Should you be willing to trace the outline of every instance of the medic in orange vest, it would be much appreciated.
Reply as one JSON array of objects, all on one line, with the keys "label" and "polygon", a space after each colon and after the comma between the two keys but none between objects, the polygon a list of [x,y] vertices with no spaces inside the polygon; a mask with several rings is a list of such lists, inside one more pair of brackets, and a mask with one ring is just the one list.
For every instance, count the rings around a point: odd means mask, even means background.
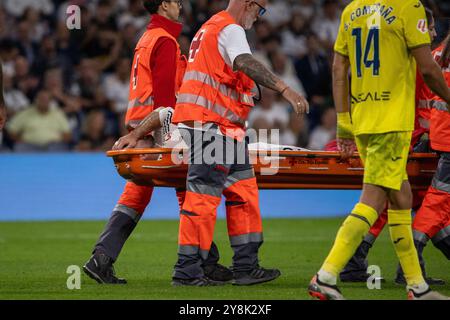
[{"label": "medic in orange vest", "polygon": [[[243,29],[250,29],[258,17],[265,13],[267,1],[231,0],[227,9],[215,15],[202,26],[195,36],[191,44],[186,72],[179,93],[173,121],[177,124],[184,141],[188,146],[191,158],[187,178],[187,190],[180,217],[178,260],[174,271],[172,284],[178,286],[204,286],[216,284],[203,273],[200,264],[207,259],[213,236],[216,217],[216,210],[221,201],[222,193],[226,198],[226,207],[228,234],[233,252],[233,285],[249,285],[275,280],[281,273],[276,269],[265,269],[259,266],[258,252],[263,240],[261,219],[258,200],[258,189],[253,168],[248,159],[248,147],[245,141],[245,123],[249,113],[254,105],[252,92],[255,82],[278,92],[289,101],[297,113],[305,113],[308,109],[307,101],[270,72],[259,62],[253,58]],[[208,153],[213,146],[215,152]]]},{"label": "medic in orange vest", "polygon": [[[450,109],[447,103],[443,101],[436,94],[431,98],[430,132],[431,148],[438,153],[440,157],[437,169],[423,202],[415,217],[413,224],[414,237],[420,242],[422,251],[430,238],[432,242],[450,261]],[[436,50],[436,57],[444,72],[445,78],[450,88],[450,31],[443,45]]]},{"label": "medic in orange vest", "polygon": [[[178,22],[181,6],[181,1],[144,0],[143,5],[152,16],[150,23],[136,46],[130,78],[129,101],[125,122],[129,130],[133,130],[143,119],[155,109],[162,107],[175,107],[176,93],[180,87],[186,66],[186,61],[176,40],[182,30],[182,25]],[[116,284],[127,283],[124,279],[117,278],[114,273],[113,264],[118,257],[124,244],[140,219],[152,196],[153,187],[137,185],[131,182],[127,182],[124,190],[103,232],[100,236],[94,248],[92,256],[83,268],[87,275],[100,283],[111,283]],[[217,263],[219,256],[217,248],[213,243],[209,260],[203,266],[204,272],[217,281],[230,281],[232,276],[231,271]],[[151,147],[154,142],[154,137],[150,135],[137,143],[137,147]],[[176,190],[180,206],[184,200],[185,190]]]}]

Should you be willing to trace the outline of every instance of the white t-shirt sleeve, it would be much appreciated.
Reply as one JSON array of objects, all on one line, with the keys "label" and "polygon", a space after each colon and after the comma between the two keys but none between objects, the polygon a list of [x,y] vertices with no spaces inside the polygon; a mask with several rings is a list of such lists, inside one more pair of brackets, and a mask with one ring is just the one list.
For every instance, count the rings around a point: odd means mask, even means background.
[{"label": "white t-shirt sleeve", "polygon": [[236,24],[232,24],[227,26],[220,32],[219,37],[219,51],[221,55],[229,66],[232,67],[236,57],[243,54],[252,54],[244,29],[240,26]]}]

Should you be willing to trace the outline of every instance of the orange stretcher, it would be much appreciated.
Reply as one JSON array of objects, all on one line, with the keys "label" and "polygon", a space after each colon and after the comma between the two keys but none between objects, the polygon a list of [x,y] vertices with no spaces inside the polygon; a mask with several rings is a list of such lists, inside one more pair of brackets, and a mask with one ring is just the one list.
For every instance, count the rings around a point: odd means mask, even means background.
[{"label": "orange stretcher", "polygon": [[[304,151],[276,151],[262,150],[254,151],[250,150],[250,157],[254,166],[259,188],[264,189],[361,189],[364,170],[358,155],[354,154],[350,159],[343,161],[338,152]],[[127,149],[107,152],[108,156],[113,158],[118,173],[124,178],[140,185],[147,185],[163,187],[184,187],[186,183],[187,163],[178,164],[179,160],[185,157],[182,150],[159,148],[150,148],[148,149]],[[414,153],[409,156],[407,167],[410,182],[414,190],[426,190],[430,184],[437,167],[438,159],[437,155],[432,153]]]}]

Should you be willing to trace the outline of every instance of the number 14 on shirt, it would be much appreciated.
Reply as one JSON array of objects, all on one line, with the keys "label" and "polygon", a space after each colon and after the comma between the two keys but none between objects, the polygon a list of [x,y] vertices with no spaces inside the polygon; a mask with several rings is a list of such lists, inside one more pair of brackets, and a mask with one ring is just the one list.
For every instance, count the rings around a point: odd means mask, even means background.
[{"label": "number 14 on shirt", "polygon": [[[380,30],[377,28],[370,28],[366,40],[365,38],[364,47],[363,44],[362,28],[356,28],[352,30],[352,35],[355,41],[355,48],[356,52],[355,57],[356,61],[357,77],[362,78],[362,66],[364,61],[364,68],[372,68],[372,76],[378,76],[380,68],[379,40]],[[370,55],[371,51],[372,53],[371,58]]]}]

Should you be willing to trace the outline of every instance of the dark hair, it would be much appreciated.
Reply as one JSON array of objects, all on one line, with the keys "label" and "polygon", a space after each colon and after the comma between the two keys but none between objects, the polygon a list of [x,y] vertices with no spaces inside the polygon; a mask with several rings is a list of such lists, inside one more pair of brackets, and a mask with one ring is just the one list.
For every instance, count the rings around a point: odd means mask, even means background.
[{"label": "dark hair", "polygon": [[154,14],[157,13],[158,10],[160,5],[161,5],[164,0],[143,0],[142,2],[144,7],[150,14]]},{"label": "dark hair", "polygon": [[441,57],[439,58],[438,62],[441,66],[442,67],[447,67],[447,66],[450,62],[450,29],[446,38],[443,43],[444,45],[444,46]]},{"label": "dark hair", "polygon": [[430,9],[426,7],[424,7],[425,9],[426,16],[428,25],[433,21],[434,17],[433,11]]}]

